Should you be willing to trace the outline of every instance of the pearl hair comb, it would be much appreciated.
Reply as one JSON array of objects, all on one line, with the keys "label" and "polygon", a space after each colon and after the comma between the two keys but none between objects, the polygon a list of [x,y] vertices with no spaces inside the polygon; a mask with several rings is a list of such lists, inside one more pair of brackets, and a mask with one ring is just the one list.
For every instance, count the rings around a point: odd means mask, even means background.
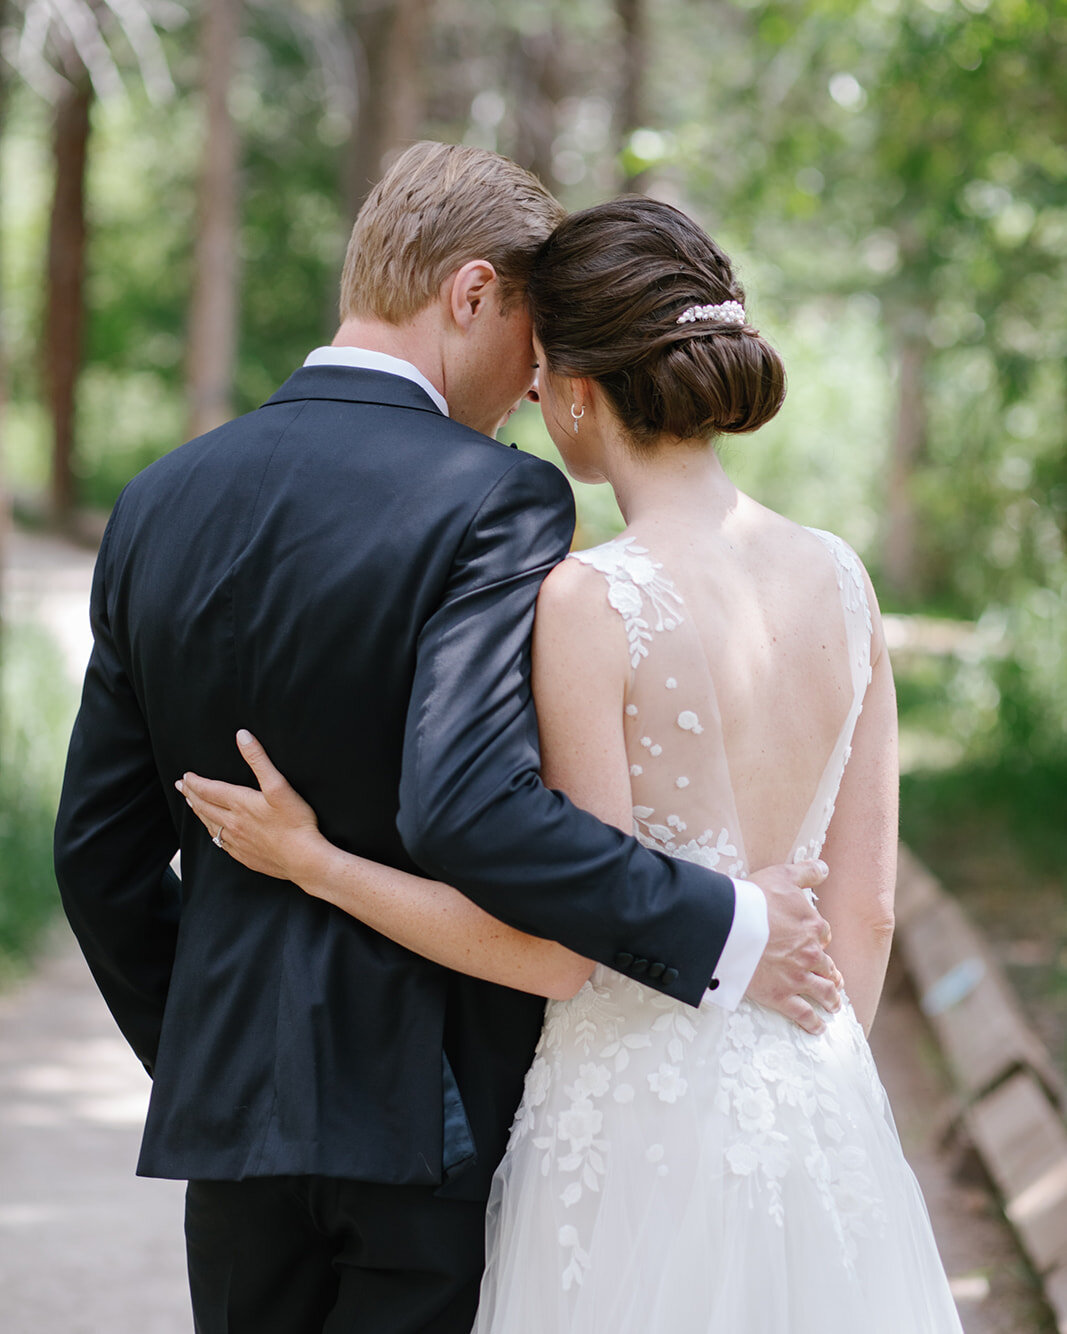
[{"label": "pearl hair comb", "polygon": [[737,301],[730,300],[718,304],[690,306],[676,320],[676,324],[709,321],[730,325],[743,325],[746,321],[746,315],[743,306]]}]

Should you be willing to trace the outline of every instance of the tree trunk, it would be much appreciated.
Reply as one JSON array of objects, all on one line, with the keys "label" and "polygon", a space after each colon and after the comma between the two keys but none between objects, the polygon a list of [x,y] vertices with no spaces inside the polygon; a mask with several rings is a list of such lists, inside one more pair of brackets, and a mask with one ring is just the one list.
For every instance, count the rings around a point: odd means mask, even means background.
[{"label": "tree trunk", "polygon": [[189,435],[198,435],[221,424],[233,415],[232,395],[237,347],[238,270],[238,200],[239,138],[227,104],[240,28],[240,0],[209,0],[202,19],[201,52],[205,105],[204,140],[198,189],[198,223],[195,242],[193,289],[190,303],[186,383]]},{"label": "tree trunk", "polygon": [[553,168],[554,146],[557,135],[557,107],[566,92],[564,69],[564,41],[559,22],[555,20],[542,32],[520,37],[516,40],[509,85],[514,93],[514,104],[520,111],[512,156],[535,175],[553,192],[559,187]]},{"label": "tree trunk", "polygon": [[[6,479],[6,460],[4,450],[8,376],[7,369],[7,349],[3,339],[3,324],[0,320],[0,686],[2,682],[4,651],[3,594],[10,515],[10,502]],[[0,58],[0,145],[2,141],[6,120],[8,84],[7,64]],[[0,0],[0,33],[6,29],[10,6],[7,0]],[[3,254],[0,250],[0,275],[3,271]],[[0,716],[3,708],[3,696],[0,688]],[[0,288],[0,309],[3,309],[3,292]],[[4,720],[0,717],[0,726]]]},{"label": "tree trunk", "polygon": [[[647,21],[646,0],[615,0],[615,6],[622,28],[620,71],[621,84],[616,116],[618,140],[620,152],[624,151],[632,132],[645,124],[645,89],[649,56],[647,36]],[[643,170],[631,171],[623,155],[621,193],[641,193],[647,184],[648,172]]]},{"label": "tree trunk", "polygon": [[357,118],[347,160],[345,188],[351,217],[355,217],[371,188],[388,165],[389,155],[417,138],[423,114],[422,82],[419,69],[429,5],[427,0],[396,0],[371,6],[364,0],[344,0],[343,7],[357,72],[358,100]]},{"label": "tree trunk", "polygon": [[56,104],[53,134],[55,178],[48,243],[44,360],[45,380],[53,431],[51,518],[61,528],[71,524],[75,502],[74,465],[76,389],[81,364],[85,309],[85,270],[87,231],[85,204],[86,163],[93,92],[84,69],[68,86]]},{"label": "tree trunk", "polygon": [[923,334],[911,333],[898,336],[898,411],[889,464],[887,487],[887,523],[884,551],[884,572],[887,586],[900,598],[912,602],[922,590],[923,563],[919,542],[919,526],[914,494],[914,475],[926,449],[927,421],[924,380],[928,346]]}]

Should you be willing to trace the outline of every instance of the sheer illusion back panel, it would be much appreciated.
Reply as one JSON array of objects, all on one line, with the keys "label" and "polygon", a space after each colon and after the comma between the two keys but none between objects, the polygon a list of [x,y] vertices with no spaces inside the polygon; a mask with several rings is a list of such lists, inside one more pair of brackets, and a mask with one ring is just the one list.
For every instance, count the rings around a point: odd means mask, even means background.
[{"label": "sheer illusion back panel", "polygon": [[840,538],[806,529],[804,554],[811,567],[806,596],[798,597],[773,570],[754,580],[738,577],[724,593],[724,571],[687,570],[678,582],[659,556],[632,534],[573,557],[605,576],[608,600],[624,621],[631,666],[624,725],[634,807],[635,833],[647,844],[736,876],[754,867],[819,853],[869,676],[871,621],[858,561]]}]

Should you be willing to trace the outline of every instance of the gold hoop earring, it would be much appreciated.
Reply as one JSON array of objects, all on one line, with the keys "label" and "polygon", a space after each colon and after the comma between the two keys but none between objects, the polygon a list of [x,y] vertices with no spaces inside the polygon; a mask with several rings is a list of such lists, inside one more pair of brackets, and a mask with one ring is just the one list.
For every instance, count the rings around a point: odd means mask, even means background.
[{"label": "gold hoop earring", "polygon": [[574,426],[574,433],[578,435],[578,422],[584,417],[585,409],[584,404],[579,412],[575,412],[575,404],[571,403],[570,410]]}]

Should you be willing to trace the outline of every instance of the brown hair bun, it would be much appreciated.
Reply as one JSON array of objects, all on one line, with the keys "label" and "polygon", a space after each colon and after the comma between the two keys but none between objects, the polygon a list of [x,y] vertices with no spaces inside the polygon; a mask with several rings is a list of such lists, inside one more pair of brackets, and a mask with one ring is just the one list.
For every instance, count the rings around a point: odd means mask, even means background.
[{"label": "brown hair bun", "polygon": [[535,328],[551,372],[595,379],[605,391],[624,428],[638,443],[666,433],[684,439],[755,430],[776,415],[785,397],[785,369],[777,352],[750,324],[698,319],[679,324],[678,317],[689,308],[745,299],[726,254],[688,217],[669,205],[640,196],[619,198],[572,215],[560,224],[537,253],[529,286]]}]

